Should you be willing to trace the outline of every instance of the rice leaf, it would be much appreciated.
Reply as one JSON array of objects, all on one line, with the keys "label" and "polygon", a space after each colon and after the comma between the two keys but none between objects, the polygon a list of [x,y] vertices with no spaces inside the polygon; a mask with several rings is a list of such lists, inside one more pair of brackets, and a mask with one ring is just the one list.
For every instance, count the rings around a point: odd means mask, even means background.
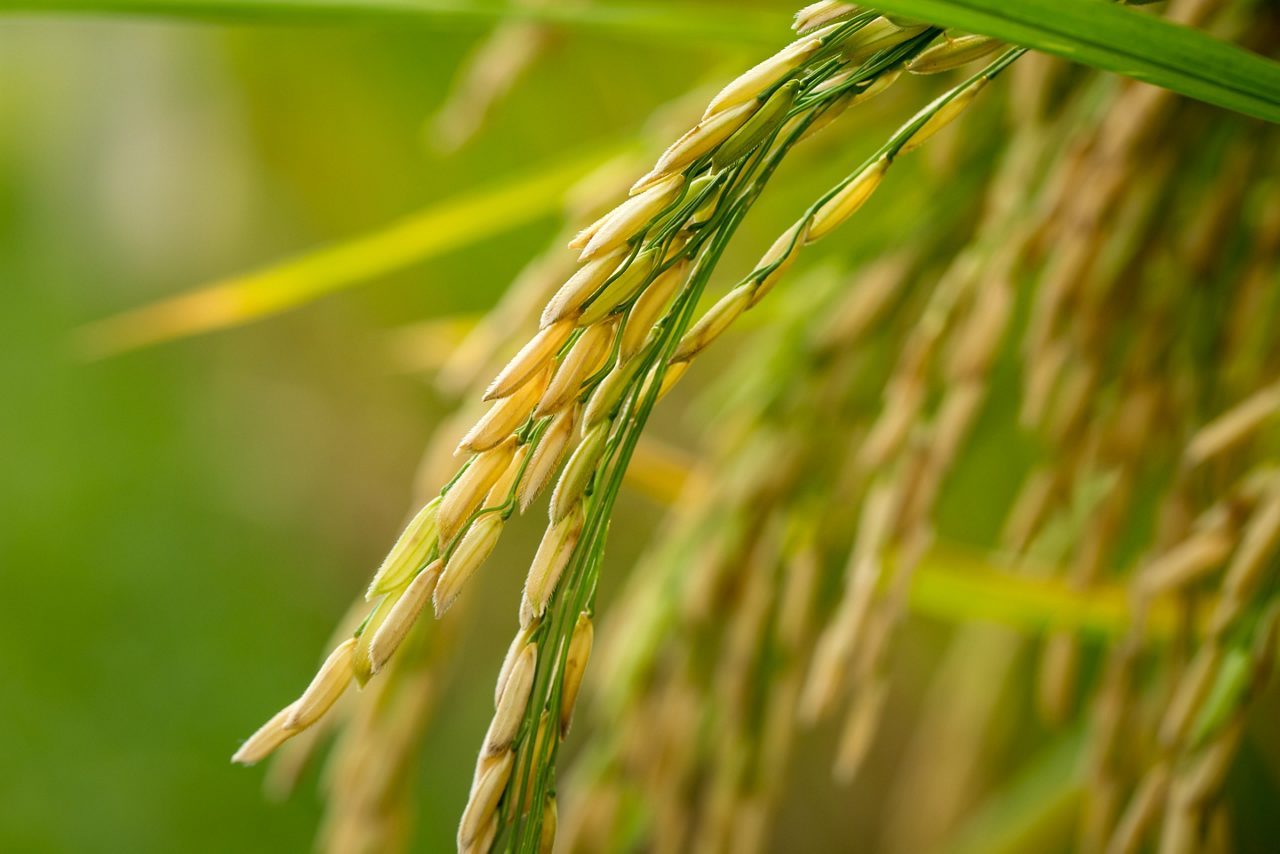
[{"label": "rice leaf", "polygon": [[293,257],[254,272],[211,283],[183,294],[97,321],[79,330],[78,343],[85,354],[97,358],[184,337],[240,325],[304,305],[324,295],[348,288],[557,212],[565,191],[574,181],[621,149],[614,147],[568,158],[498,182],[494,185],[434,204],[380,229]]},{"label": "rice leaf", "polygon": [[1106,0],[882,0],[874,4],[879,10],[992,37],[1156,85],[1211,104],[1273,122],[1280,122],[1280,63],[1214,38],[1203,32]]}]

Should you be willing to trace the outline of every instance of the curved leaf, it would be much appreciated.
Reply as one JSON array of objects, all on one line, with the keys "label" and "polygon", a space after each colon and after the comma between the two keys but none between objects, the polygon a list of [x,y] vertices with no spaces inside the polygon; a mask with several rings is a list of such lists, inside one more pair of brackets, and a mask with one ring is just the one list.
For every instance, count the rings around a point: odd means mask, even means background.
[{"label": "curved leaf", "polygon": [[91,357],[100,357],[183,337],[247,323],[304,304],[330,292],[343,289],[555,213],[573,182],[625,148],[617,146],[552,164],[522,176],[505,179],[494,186],[441,202],[365,235],[299,255],[257,271],[213,283],[184,294],[92,323],[79,331],[81,350]]},{"label": "curved leaf", "polygon": [[878,0],[874,5],[882,11],[989,36],[1150,83],[1208,103],[1273,122],[1280,122],[1280,64],[1194,29],[1105,0]]}]

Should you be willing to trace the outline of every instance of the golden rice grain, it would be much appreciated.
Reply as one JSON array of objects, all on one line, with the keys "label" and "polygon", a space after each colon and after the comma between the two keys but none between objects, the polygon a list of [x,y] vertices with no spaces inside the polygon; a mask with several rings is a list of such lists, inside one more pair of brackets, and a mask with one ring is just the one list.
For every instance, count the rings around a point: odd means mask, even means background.
[{"label": "golden rice grain", "polygon": [[906,69],[911,73],[921,75],[938,73],[952,70],[968,63],[989,55],[1002,47],[1004,43],[987,36],[966,34],[953,37],[946,35],[939,41],[927,48],[906,64]]},{"label": "golden rice grain", "polygon": [[531,455],[525,475],[517,489],[517,498],[521,512],[525,512],[554,475],[575,433],[574,429],[579,407],[571,405],[554,416]]},{"label": "golden rice grain", "polygon": [[603,320],[620,306],[634,297],[647,283],[659,260],[657,247],[642,251],[624,271],[620,273],[592,298],[582,311],[577,320],[578,326],[589,326]]},{"label": "golden rice grain", "polygon": [[570,458],[553,491],[549,511],[550,520],[554,524],[564,519],[582,500],[588,485],[605,450],[609,432],[609,422],[603,422],[588,432]]},{"label": "golden rice grain", "polygon": [[585,301],[604,284],[630,254],[627,247],[623,246],[593,258],[585,263],[564,283],[547,304],[541,316],[541,323],[544,327],[568,319],[576,320]]},{"label": "golden rice grain", "polygon": [[574,552],[583,528],[584,516],[580,503],[558,522],[548,526],[529,569],[524,589],[521,617],[521,625],[528,625],[534,619],[542,616],[563,572]]},{"label": "golden rice grain", "polygon": [[287,728],[286,723],[293,714],[293,705],[291,704],[280,711],[253,733],[232,756],[231,762],[247,766],[255,764],[268,756],[287,740],[295,734],[298,730]]},{"label": "golden rice grain", "polygon": [[441,542],[450,543],[463,524],[479,506],[491,488],[509,467],[515,454],[516,442],[515,437],[509,437],[498,446],[475,456],[468,467],[449,489],[439,507],[437,522]]},{"label": "golden rice grain", "polygon": [[726,168],[761,145],[783,122],[794,103],[801,86],[800,80],[790,80],[777,87],[763,105],[751,115],[749,119],[712,153],[711,169],[718,171]]},{"label": "golden rice grain", "polygon": [[487,413],[468,431],[459,444],[458,450],[479,453],[495,448],[509,437],[530,415],[544,392],[551,375],[549,364],[538,371],[533,378],[521,385],[513,394],[494,403]]},{"label": "golden rice grain", "polygon": [[822,238],[848,219],[867,201],[878,186],[889,166],[890,161],[887,156],[878,159],[852,179],[814,213],[805,236],[805,242],[810,243]]},{"label": "golden rice grain", "polygon": [[560,737],[565,738],[570,727],[577,698],[590,656],[593,643],[594,633],[593,621],[585,611],[580,613],[573,629],[565,661],[559,718]]},{"label": "golden rice grain", "polygon": [[418,618],[434,590],[440,574],[442,561],[437,559],[420,572],[408,586],[389,611],[386,618],[377,629],[369,643],[370,672],[377,675],[403,641]]},{"label": "golden rice grain", "polygon": [[660,180],[644,191],[628,199],[610,213],[582,250],[579,260],[585,261],[624,244],[679,196],[684,180],[683,175],[675,174]]},{"label": "golden rice grain", "polygon": [[704,120],[722,111],[757,98],[764,91],[811,57],[823,44],[818,38],[802,38],[789,45],[774,55],[755,66],[731,82],[713,98],[703,116]]},{"label": "golden rice grain", "polygon": [[690,262],[682,259],[660,274],[646,287],[627,314],[619,351],[619,359],[625,362],[632,358],[642,347],[652,328],[666,309],[674,296],[685,284]]},{"label": "golden rice grain", "polygon": [[841,44],[840,51],[846,61],[853,65],[860,65],[880,51],[891,48],[922,32],[926,28],[922,25],[899,26],[883,16],[873,20],[853,34]]},{"label": "golden rice grain", "polygon": [[564,319],[541,328],[504,368],[492,382],[482,398],[487,401],[505,397],[511,394],[532,377],[567,341],[574,327],[572,320]]},{"label": "golden rice grain", "polygon": [[556,798],[553,794],[547,800],[543,813],[539,841],[539,854],[553,854],[557,832],[558,818],[558,810]]},{"label": "golden rice grain", "polygon": [[608,356],[616,334],[616,323],[597,323],[585,329],[558,366],[552,379],[534,412],[534,417],[539,418],[559,412],[571,403],[574,397],[580,392],[583,381],[600,369]]},{"label": "golden rice grain", "polygon": [[291,708],[291,712],[284,722],[285,729],[295,730],[303,729],[315,723],[337,700],[351,683],[353,675],[352,662],[356,644],[356,638],[349,638],[336,647],[321,666],[312,681]]},{"label": "golden rice grain", "polygon": [[510,778],[514,762],[514,753],[508,750],[498,755],[482,757],[477,768],[477,777],[461,819],[457,838],[459,849],[465,849],[482,835],[496,811],[497,806]]},{"label": "golden rice grain", "polygon": [[438,536],[437,521],[439,509],[443,499],[437,496],[425,505],[408,524],[373,577],[365,596],[369,600],[403,587],[425,561]]},{"label": "golden rice grain", "polygon": [[907,153],[920,147],[929,139],[951,123],[967,108],[986,85],[989,78],[979,77],[931,114],[902,147],[899,153]]},{"label": "golden rice grain", "polygon": [[708,346],[728,328],[748,307],[755,289],[754,284],[749,282],[736,288],[716,303],[684,335],[671,358],[671,362],[687,362]]},{"label": "golden rice grain", "polygon": [[514,636],[502,663],[496,683],[494,700],[495,708],[500,704],[502,695],[505,690],[506,683],[515,667],[517,660],[531,640],[533,634],[537,627],[536,623],[519,629]]},{"label": "golden rice grain", "polygon": [[847,19],[859,13],[861,9],[858,5],[830,0],[808,4],[795,13],[793,28],[799,35],[805,35],[813,31]]},{"label": "golden rice grain", "polygon": [[434,610],[437,618],[441,617],[449,608],[478,568],[494,550],[505,523],[501,515],[495,511],[481,516],[473,523],[447,561],[433,595]]},{"label": "golden rice grain", "polygon": [[[759,107],[759,102],[752,100],[704,119],[683,135],[662,154],[651,172],[637,181],[631,188],[632,194],[642,191],[673,172],[677,171],[713,150],[731,136]],[[691,195],[695,189],[691,186]]]},{"label": "golden rice grain", "polygon": [[536,643],[527,643],[516,657],[509,674],[505,680],[496,705],[495,713],[485,739],[483,751],[485,755],[493,756],[507,751],[515,738],[526,711],[536,672],[538,648]]},{"label": "golden rice grain", "polygon": [[756,265],[756,271],[770,269],[758,282],[755,292],[748,304],[748,308],[753,306],[768,293],[793,263],[801,247],[807,240],[807,231],[803,222],[792,227],[779,236]]}]

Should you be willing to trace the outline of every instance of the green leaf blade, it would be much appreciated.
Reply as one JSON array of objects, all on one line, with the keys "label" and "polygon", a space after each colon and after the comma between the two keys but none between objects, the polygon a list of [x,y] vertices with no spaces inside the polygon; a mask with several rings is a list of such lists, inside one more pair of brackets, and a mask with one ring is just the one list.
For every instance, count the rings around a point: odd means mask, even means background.
[{"label": "green leaf blade", "polygon": [[1238,46],[1216,39],[1201,31],[1105,0],[880,0],[874,5],[882,11],[993,37],[1145,82],[1224,108],[1272,122],[1280,122],[1280,64]]}]

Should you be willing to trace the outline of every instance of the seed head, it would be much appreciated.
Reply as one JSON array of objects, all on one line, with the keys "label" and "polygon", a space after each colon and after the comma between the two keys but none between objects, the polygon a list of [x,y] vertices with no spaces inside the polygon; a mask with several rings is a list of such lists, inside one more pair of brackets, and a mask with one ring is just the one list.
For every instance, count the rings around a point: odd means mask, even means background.
[{"label": "seed head", "polygon": [[508,438],[531,414],[538,401],[544,392],[551,375],[551,366],[547,365],[537,372],[533,378],[522,385],[512,394],[494,403],[486,414],[480,418],[464,437],[457,448],[459,452],[466,451],[480,453],[496,447]]},{"label": "seed head", "polygon": [[760,105],[757,100],[750,100],[705,119],[683,135],[660,156],[653,170],[640,179],[631,189],[632,194],[641,192],[668,175],[681,169],[710,152],[734,134],[756,111]]},{"label": "seed head", "polygon": [[496,756],[482,756],[478,765],[476,780],[461,819],[457,840],[459,849],[464,850],[480,837],[494,815],[499,801],[509,781],[514,762],[514,753],[508,750]]},{"label": "seed head", "polygon": [[779,237],[756,265],[756,270],[772,269],[760,279],[748,304],[748,308],[753,306],[771,290],[794,262],[802,245],[806,242],[805,224],[801,222],[790,228]]},{"label": "seed head", "polygon": [[833,23],[841,22],[850,18],[863,11],[858,5],[830,0],[825,0],[805,6],[795,14],[793,28],[797,34],[804,35]]},{"label": "seed head", "polygon": [[670,267],[651,282],[628,312],[618,357],[625,362],[631,359],[642,347],[653,326],[663,314],[673,297],[685,283],[690,262],[683,259]]},{"label": "seed head", "polygon": [[622,397],[630,386],[641,364],[641,359],[633,358],[620,364],[616,364],[595,389],[587,403],[583,416],[581,429],[584,434],[591,430],[597,425],[611,418]]},{"label": "seed head", "polygon": [[873,20],[854,33],[842,43],[840,50],[845,59],[852,65],[860,65],[880,51],[891,48],[922,32],[926,26],[920,25],[900,26],[883,17]]},{"label": "seed head", "polygon": [[519,629],[513,639],[504,658],[495,686],[494,704],[496,709],[501,703],[501,699],[506,687],[507,682],[516,665],[516,663],[530,641],[537,627],[537,622]]},{"label": "seed head", "polygon": [[900,149],[900,153],[906,153],[919,147],[957,118],[972,102],[988,82],[988,78],[980,77],[936,110]]},{"label": "seed head", "polygon": [[557,802],[555,796],[551,795],[547,800],[544,810],[540,831],[539,854],[553,854],[557,830],[558,818]]},{"label": "seed head", "polygon": [[255,764],[268,756],[298,731],[287,727],[286,723],[293,713],[292,704],[278,712],[249,737],[233,755],[231,762],[247,766]]},{"label": "seed head", "polygon": [[484,500],[484,506],[495,507],[506,504],[518,485],[516,480],[521,476],[525,459],[529,456],[532,446],[528,443],[518,445],[511,462],[490,488],[488,494]]},{"label": "seed head", "polygon": [[1226,450],[1237,445],[1253,434],[1272,417],[1280,413],[1280,383],[1275,383],[1262,389],[1211,421],[1197,432],[1187,444],[1183,458],[1191,465],[1198,465]]},{"label": "seed head", "polygon": [[719,170],[728,167],[763,143],[783,122],[794,103],[801,84],[799,80],[789,80],[777,88],[765,103],[730,137],[712,155],[712,169]]},{"label": "seed head", "polygon": [[599,322],[621,305],[629,300],[645,286],[659,259],[658,250],[654,247],[643,252],[624,270],[620,273],[592,298],[590,302],[583,310],[577,321],[579,326],[588,326]]}]

